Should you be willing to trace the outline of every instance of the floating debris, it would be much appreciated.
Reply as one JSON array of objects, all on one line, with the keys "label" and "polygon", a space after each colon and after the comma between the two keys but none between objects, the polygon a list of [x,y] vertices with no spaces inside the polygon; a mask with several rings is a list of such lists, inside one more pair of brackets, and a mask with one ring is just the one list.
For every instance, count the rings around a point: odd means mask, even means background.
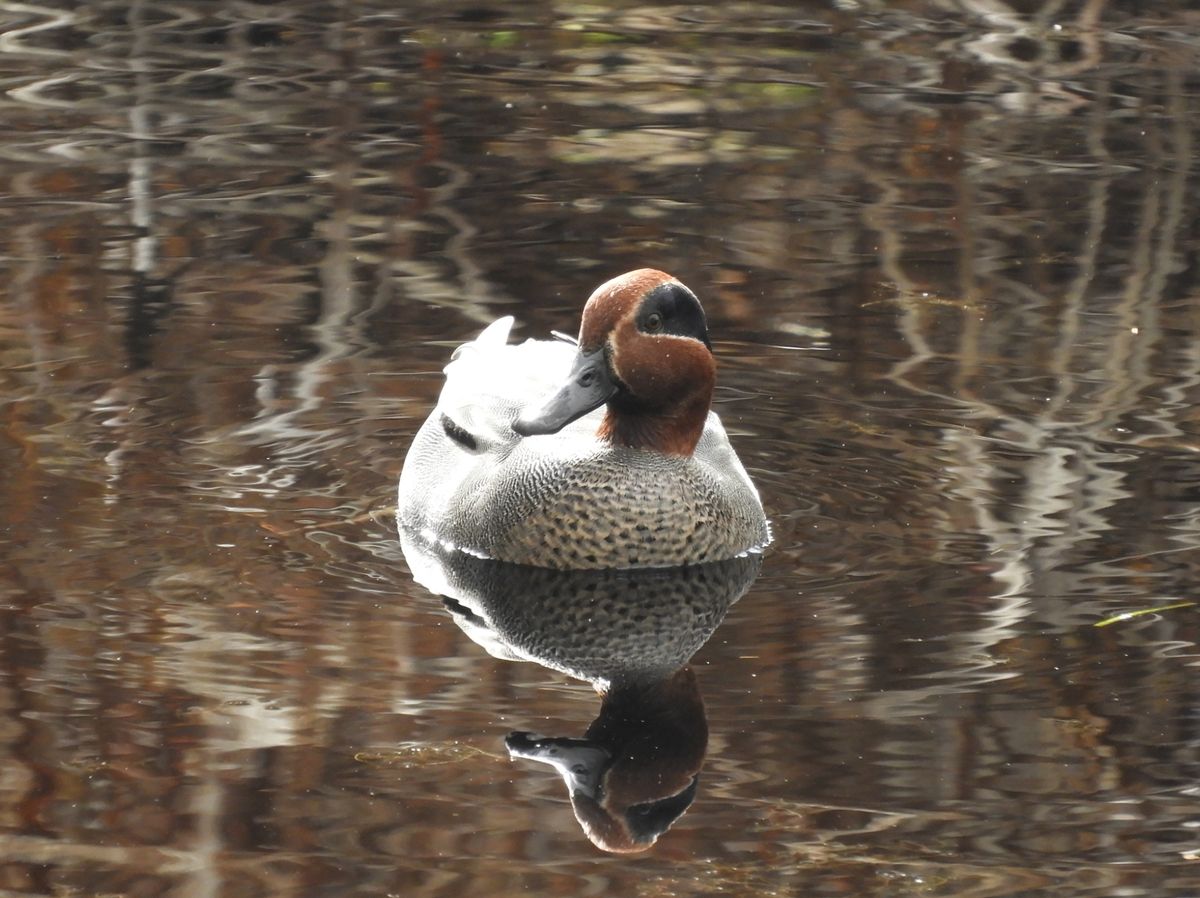
[{"label": "floating debris", "polygon": [[1197,603],[1193,601],[1185,601],[1141,610],[1122,613],[1105,619],[1092,625],[1098,628],[1107,626],[1146,615],[1187,607],[1194,607]]}]

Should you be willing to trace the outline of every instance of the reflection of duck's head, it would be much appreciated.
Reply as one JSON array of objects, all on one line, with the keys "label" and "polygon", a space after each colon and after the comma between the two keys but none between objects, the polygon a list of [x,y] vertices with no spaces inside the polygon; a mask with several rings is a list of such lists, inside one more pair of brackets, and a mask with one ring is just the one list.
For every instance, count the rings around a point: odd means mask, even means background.
[{"label": "reflection of duck's head", "polygon": [[577,819],[592,842],[601,849],[614,852],[634,852],[648,850],[693,802],[707,744],[707,723],[694,672],[686,668],[655,682],[616,683],[604,696],[601,711],[582,739],[542,737],[520,732],[510,734],[506,742],[511,755],[553,765],[564,778]]},{"label": "reflection of duck's head", "polygon": [[714,388],[716,371],[703,310],[694,293],[669,274],[651,269],[637,269],[610,280],[594,290],[582,313],[578,352],[563,386],[538,409],[528,411],[512,424],[517,433],[527,436],[556,433],[576,419],[602,405],[608,405],[597,436],[611,444],[677,455],[691,456],[704,429]]}]

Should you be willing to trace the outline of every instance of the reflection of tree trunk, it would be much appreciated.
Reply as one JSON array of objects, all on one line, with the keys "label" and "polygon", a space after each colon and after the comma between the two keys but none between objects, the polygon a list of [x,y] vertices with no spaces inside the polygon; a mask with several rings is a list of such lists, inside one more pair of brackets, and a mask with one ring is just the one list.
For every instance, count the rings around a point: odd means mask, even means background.
[{"label": "reflection of tree trunk", "polygon": [[153,171],[150,149],[153,132],[151,121],[151,67],[147,57],[149,40],[144,15],[144,0],[136,0],[130,6],[128,18],[132,39],[129,66],[134,75],[133,99],[129,114],[133,153],[129,163],[130,214],[135,233],[132,262],[133,280],[128,321],[126,327],[126,342],[131,368],[136,371],[150,365],[150,341],[167,306],[167,295],[163,286],[154,282],[158,241],[155,233]]},{"label": "reflection of tree trunk", "polygon": [[[1163,340],[1157,317],[1166,299],[1169,277],[1184,261],[1187,239],[1184,215],[1188,181],[1193,161],[1191,123],[1181,68],[1175,67],[1167,70],[1167,109],[1172,122],[1170,152],[1164,153],[1159,132],[1154,123],[1147,123],[1147,129],[1153,128],[1157,167],[1170,175],[1162,180],[1163,210],[1157,245],[1152,252],[1147,249],[1144,301],[1146,308],[1144,319],[1146,352]],[[1197,343],[1193,340],[1187,346],[1187,356],[1194,361],[1190,371],[1176,370],[1174,382],[1163,390],[1165,395],[1157,410],[1152,408],[1139,412],[1140,420],[1155,422],[1162,436],[1181,437],[1184,432],[1171,419],[1192,407],[1186,396],[1188,388],[1200,382],[1200,364],[1196,363]],[[1133,442],[1144,442],[1147,437],[1133,437]]]},{"label": "reflection of tree trunk", "polygon": [[[152,69],[149,59],[150,31],[145,20],[145,0],[134,0],[129,9],[127,19],[132,37],[126,66],[133,75],[132,101],[129,111],[131,153],[128,169],[129,216],[135,234],[130,261],[131,275],[127,314],[124,331],[124,345],[129,371],[135,374],[151,365],[152,339],[158,330],[158,323],[169,307],[170,285],[155,279],[158,243],[155,231],[153,172],[150,143],[155,135],[151,119],[153,94]],[[130,434],[140,393],[136,376],[116,379],[108,393],[95,403],[97,408],[111,413],[108,423],[118,443],[105,457],[109,473],[110,501],[116,501],[116,485],[124,474],[126,451],[138,442]]]},{"label": "reflection of tree trunk", "polygon": [[[1077,274],[1064,294],[1062,311],[1058,318],[1059,342],[1049,361],[1057,389],[1047,405],[1045,416],[1053,419],[1063,415],[1065,406],[1075,390],[1071,362],[1080,331],[1087,293],[1095,281],[1099,256],[1108,212],[1108,197],[1114,178],[1112,174],[1093,179],[1089,192],[1087,224],[1079,254]],[[1102,166],[1111,160],[1104,139],[1109,99],[1108,79],[1101,79],[1097,87],[1087,131],[1088,154]]]}]

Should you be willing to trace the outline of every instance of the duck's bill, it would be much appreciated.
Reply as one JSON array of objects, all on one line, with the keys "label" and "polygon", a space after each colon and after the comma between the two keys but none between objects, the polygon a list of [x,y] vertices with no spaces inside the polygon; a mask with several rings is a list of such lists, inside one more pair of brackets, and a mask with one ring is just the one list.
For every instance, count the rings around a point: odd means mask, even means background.
[{"label": "duck's bill", "polygon": [[545,737],[525,732],[512,732],[506,739],[506,746],[510,756],[549,764],[559,771],[572,795],[581,793],[596,799],[602,777],[612,760],[610,753],[597,743],[584,739],[564,737]]},{"label": "duck's bill", "polygon": [[588,352],[580,352],[576,357],[566,383],[539,408],[526,410],[513,423],[513,429],[522,436],[541,435],[555,433],[579,418],[606,403],[618,391],[618,384],[609,371],[603,348]]}]

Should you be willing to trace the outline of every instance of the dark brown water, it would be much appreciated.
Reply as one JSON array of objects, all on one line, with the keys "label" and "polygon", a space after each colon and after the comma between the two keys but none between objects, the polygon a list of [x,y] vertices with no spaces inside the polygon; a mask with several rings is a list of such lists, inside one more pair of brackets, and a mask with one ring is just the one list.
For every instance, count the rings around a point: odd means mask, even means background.
[{"label": "dark brown water", "polygon": [[[1200,289],[1196,270],[1200,231],[1200,16],[1181,2],[947,2],[679,5],[425,2],[4,4],[0,55],[0,378],[0,896],[75,896],[848,895],[1192,898],[1200,890]],[[703,298],[721,365],[718,405],[777,532],[757,579],[691,661],[710,734],[694,803],[647,854],[608,856],[584,838],[557,773],[505,751],[511,731],[581,737],[602,708],[592,687],[551,668],[489,656],[408,573],[390,517],[404,449],[436,398],[449,351],[498,314],[517,314],[524,335],[574,329],[586,294],[608,276],[643,265],[674,272]]]}]

